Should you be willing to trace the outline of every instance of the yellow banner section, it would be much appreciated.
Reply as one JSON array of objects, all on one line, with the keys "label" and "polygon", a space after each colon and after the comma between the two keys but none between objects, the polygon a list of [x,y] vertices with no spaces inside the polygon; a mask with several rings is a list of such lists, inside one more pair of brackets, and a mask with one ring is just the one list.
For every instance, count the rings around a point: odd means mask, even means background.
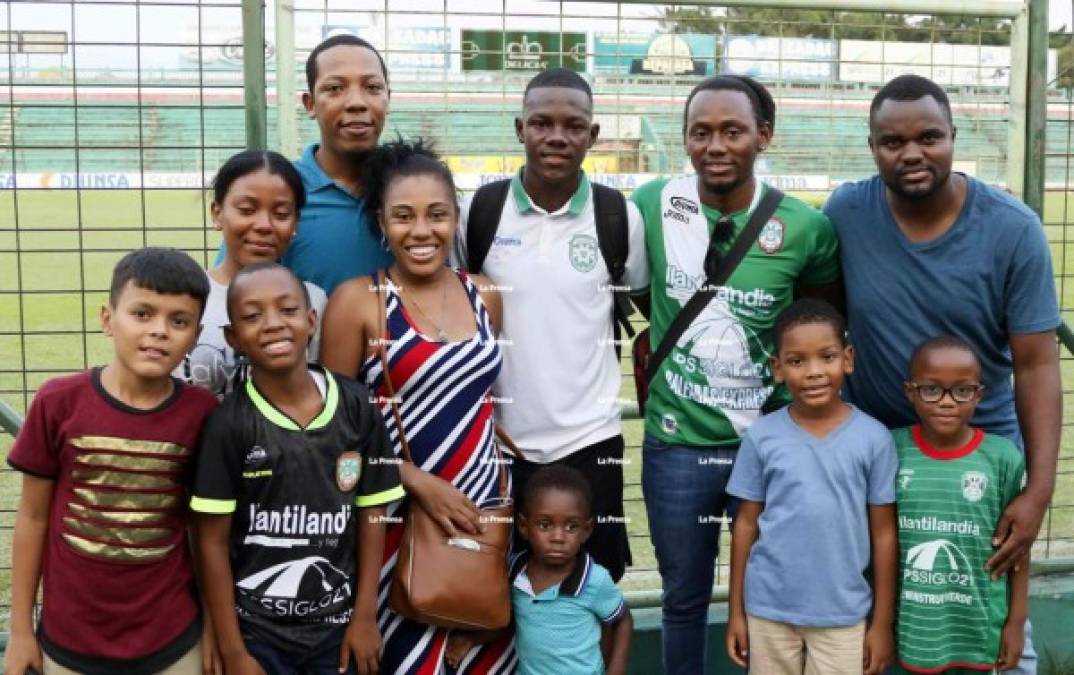
[{"label": "yellow banner section", "polygon": [[[526,159],[522,156],[482,155],[454,155],[443,158],[453,173],[478,174],[511,174],[517,172]],[[583,162],[583,169],[590,174],[618,173],[618,157],[614,155],[597,155],[589,154]]]}]

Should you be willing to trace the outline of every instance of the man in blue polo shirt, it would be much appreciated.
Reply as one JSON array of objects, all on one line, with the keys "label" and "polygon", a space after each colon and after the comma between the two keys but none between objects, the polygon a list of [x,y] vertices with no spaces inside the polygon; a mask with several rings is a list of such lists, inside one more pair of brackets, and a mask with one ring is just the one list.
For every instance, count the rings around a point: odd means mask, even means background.
[{"label": "man in blue polo shirt", "polygon": [[311,51],[306,63],[307,92],[302,95],[303,103],[311,118],[316,119],[320,132],[320,142],[309,145],[295,165],[302,177],[307,194],[307,202],[301,213],[296,234],[281,261],[302,279],[320,287],[328,294],[344,280],[368,274],[390,263],[392,257],[373,230],[373,215],[366,212],[361,194],[361,177],[365,159],[376,146],[387,116],[389,99],[388,76],[382,57],[370,43],[354,35],[342,34],[327,38]]}]

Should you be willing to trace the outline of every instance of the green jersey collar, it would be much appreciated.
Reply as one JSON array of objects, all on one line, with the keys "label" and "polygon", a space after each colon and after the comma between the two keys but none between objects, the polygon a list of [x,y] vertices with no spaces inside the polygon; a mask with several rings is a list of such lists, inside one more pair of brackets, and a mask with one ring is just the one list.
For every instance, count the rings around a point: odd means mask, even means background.
[{"label": "green jersey collar", "polygon": [[325,427],[334,417],[338,405],[339,397],[338,386],[330,372],[325,369],[320,371],[325,375],[326,389],[324,405],[322,410],[304,429],[288,416],[277,408],[262,395],[255,385],[252,377],[247,379],[245,386],[246,393],[257,409],[265,418],[279,427],[292,431],[306,431],[315,430]]},{"label": "green jersey collar", "polygon": [[702,207],[706,215],[713,221],[717,220],[724,215],[730,215],[733,219],[743,214],[748,218],[758,206],[764,193],[767,191],[768,187],[765,183],[755,176],[754,179],[754,193],[750,205],[745,209],[729,214],[723,214],[717,210],[702,203]]},{"label": "green jersey collar", "polygon": [[[531,212],[545,213],[545,211],[536,206],[526,192],[522,180],[524,166],[513,176],[511,184],[511,192],[518,210],[522,214]],[[589,180],[584,171],[581,171],[581,177],[578,188],[566,205],[566,212],[573,216],[580,215],[585,206],[590,190]],[[562,209],[556,213],[561,213]]]}]

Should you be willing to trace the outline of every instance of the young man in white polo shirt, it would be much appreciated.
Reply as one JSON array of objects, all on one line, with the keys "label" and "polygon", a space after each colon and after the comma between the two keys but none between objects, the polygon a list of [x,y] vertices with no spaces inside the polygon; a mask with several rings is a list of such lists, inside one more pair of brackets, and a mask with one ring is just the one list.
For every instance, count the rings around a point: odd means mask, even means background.
[{"label": "young man in white polo shirt", "polygon": [[[497,419],[524,453],[513,465],[514,489],[517,498],[529,476],[542,465],[561,462],[583,471],[593,488],[595,528],[586,548],[618,580],[631,560],[623,511],[623,442],[619,412],[620,370],[613,330],[613,289],[626,286],[632,293],[645,294],[649,285],[643,225],[638,208],[626,201],[620,206],[627,225],[619,229],[619,250],[626,249],[623,272],[615,285],[602,251],[609,242],[598,242],[594,190],[580,165],[597,138],[600,127],[592,119],[592,91],[584,79],[573,71],[558,68],[541,71],[526,85],[521,117],[515,119],[516,135],[525,148],[526,164],[509,182],[492,243],[477,267],[502,291],[504,364],[495,389]],[[457,238],[456,262],[474,270],[467,236],[472,200],[464,207]]]}]

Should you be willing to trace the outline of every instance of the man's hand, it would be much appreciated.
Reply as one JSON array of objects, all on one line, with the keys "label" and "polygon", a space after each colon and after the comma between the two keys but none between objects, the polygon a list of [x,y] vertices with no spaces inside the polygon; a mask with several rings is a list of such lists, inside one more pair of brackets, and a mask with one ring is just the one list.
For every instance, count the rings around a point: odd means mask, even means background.
[{"label": "man's hand", "polygon": [[863,663],[864,675],[879,675],[885,671],[892,661],[894,649],[892,629],[889,625],[875,622],[866,629],[864,640]]},{"label": "man's hand", "polygon": [[343,638],[340,651],[339,672],[345,674],[353,657],[354,664],[358,675],[377,675],[382,644],[379,630],[375,618],[360,618],[355,616],[348,625]]},{"label": "man's hand", "polygon": [[41,650],[35,637],[32,633],[20,636],[12,633],[4,654],[3,667],[3,672],[9,675],[23,675],[30,670],[43,674],[43,660]]},{"label": "man's hand", "polygon": [[468,631],[452,631],[448,638],[445,653],[445,660],[447,664],[453,668],[457,668],[468,652],[475,646],[476,642],[472,633]]},{"label": "man's hand", "polygon": [[986,568],[991,574],[993,580],[998,579],[1013,569],[1028,555],[1040,529],[1047,507],[1047,501],[1034,499],[1024,492],[1012,500],[1003,513],[993,534],[992,545],[1000,548],[986,561]]},{"label": "man's hand", "polygon": [[735,611],[729,618],[726,635],[726,645],[729,658],[736,664],[742,668],[748,668],[748,658],[749,644],[747,620],[745,616]]},{"label": "man's hand", "polygon": [[1005,625],[1002,632],[997,667],[1001,670],[1010,670],[1018,665],[1023,651],[1025,638],[1025,623],[1008,621]]}]

